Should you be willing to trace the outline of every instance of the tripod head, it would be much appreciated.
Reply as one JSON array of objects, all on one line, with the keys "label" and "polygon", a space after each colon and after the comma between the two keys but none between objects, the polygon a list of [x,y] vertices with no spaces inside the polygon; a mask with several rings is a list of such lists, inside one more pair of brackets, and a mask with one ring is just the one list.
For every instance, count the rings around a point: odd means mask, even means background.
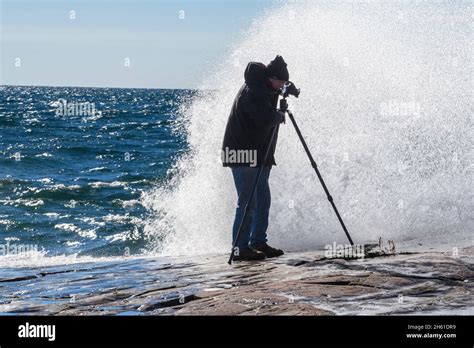
[{"label": "tripod head", "polygon": [[280,99],[280,101],[279,110],[284,113],[286,113],[288,110],[288,104],[285,96],[284,98]]}]

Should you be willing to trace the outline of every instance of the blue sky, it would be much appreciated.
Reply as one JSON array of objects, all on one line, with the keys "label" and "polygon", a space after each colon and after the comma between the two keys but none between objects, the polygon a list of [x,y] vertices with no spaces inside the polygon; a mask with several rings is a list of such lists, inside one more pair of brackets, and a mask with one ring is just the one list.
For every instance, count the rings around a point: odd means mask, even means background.
[{"label": "blue sky", "polygon": [[0,84],[21,85],[168,88],[193,88],[198,86],[207,70],[226,56],[232,43],[238,40],[254,18],[258,16],[271,4],[271,0],[189,0],[185,1],[159,0],[82,0],[72,1],[58,0],[54,1],[32,0],[0,0],[1,19],[0,32],[1,58]]}]

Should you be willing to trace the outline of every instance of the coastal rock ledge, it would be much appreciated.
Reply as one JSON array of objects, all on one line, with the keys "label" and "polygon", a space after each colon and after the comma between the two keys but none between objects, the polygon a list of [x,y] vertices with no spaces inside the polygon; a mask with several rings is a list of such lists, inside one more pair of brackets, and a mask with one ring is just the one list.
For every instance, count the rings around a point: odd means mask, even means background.
[{"label": "coastal rock ledge", "polygon": [[54,315],[301,315],[470,314],[474,314],[473,291],[474,270],[473,265],[473,247],[460,249],[458,254],[432,251],[374,255],[360,259],[327,259],[322,251],[290,252],[282,257],[258,262],[235,262],[231,267],[227,263],[227,255],[214,255],[180,258],[147,257],[114,259],[39,267],[3,268],[0,277],[0,314]]}]

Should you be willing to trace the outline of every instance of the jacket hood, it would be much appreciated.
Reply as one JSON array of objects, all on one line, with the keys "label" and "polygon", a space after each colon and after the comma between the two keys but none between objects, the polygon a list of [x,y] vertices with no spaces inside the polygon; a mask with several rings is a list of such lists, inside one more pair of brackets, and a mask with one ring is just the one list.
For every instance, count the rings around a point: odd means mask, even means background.
[{"label": "jacket hood", "polygon": [[256,62],[250,62],[247,66],[245,70],[244,76],[246,84],[247,83],[262,83],[266,84],[268,79],[268,75],[266,66],[264,64]]}]

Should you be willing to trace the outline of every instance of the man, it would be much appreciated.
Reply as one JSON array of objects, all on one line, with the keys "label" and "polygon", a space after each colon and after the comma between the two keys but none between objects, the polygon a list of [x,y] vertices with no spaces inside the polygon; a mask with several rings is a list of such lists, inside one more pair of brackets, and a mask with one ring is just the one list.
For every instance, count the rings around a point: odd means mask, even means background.
[{"label": "man", "polygon": [[[233,157],[223,155],[223,166],[231,168],[234,181],[238,196],[238,200],[233,228],[233,244],[235,244],[233,260],[260,260],[266,257],[275,257],[283,255],[283,251],[272,247],[267,244],[267,234],[268,220],[271,198],[268,180],[272,166],[276,165],[274,155],[278,134],[276,133],[272,142],[266,162],[264,162],[265,153],[273,131],[284,119],[284,114],[276,109],[279,92],[285,82],[289,80],[287,65],[281,56],[278,56],[266,66],[262,63],[250,62],[247,66],[244,73],[245,83],[240,89],[235,99],[228,119],[222,148],[223,154],[233,153]],[[238,230],[260,166],[264,167],[255,193],[249,207],[250,208],[237,241],[236,239]],[[256,162],[248,160],[256,158]]]}]

